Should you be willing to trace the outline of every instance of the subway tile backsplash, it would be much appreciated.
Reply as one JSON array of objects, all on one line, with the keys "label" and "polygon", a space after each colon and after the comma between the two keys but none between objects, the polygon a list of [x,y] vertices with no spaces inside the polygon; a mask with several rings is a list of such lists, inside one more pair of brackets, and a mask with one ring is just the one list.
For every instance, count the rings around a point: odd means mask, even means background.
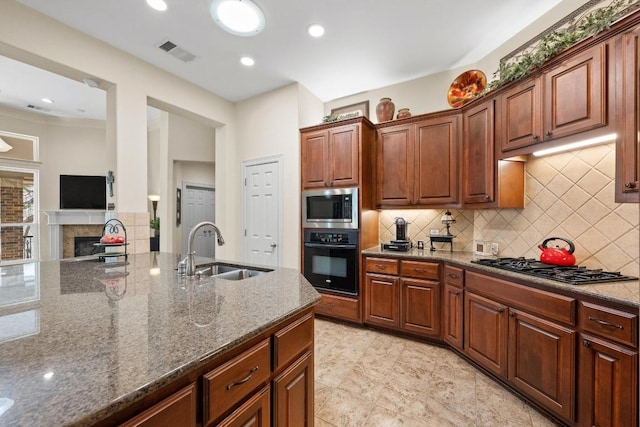
[{"label": "subway tile backsplash", "polygon": [[[615,154],[615,143],[540,158],[531,157],[525,164],[525,208],[518,209],[451,210],[456,222],[450,229],[455,236],[453,250],[472,251],[474,239],[499,243],[499,256],[519,256],[538,258],[540,251],[537,246],[548,237],[562,237],[572,241],[576,247],[575,253],[578,264],[635,276],[639,276],[639,204],[614,204]],[[445,226],[439,220],[445,210],[384,210],[380,216],[380,241],[385,242],[394,238],[396,217],[401,216],[410,222],[408,233],[413,241],[424,240],[427,247],[430,228],[438,228],[442,234]],[[435,244],[440,248],[444,248],[444,244]]]}]

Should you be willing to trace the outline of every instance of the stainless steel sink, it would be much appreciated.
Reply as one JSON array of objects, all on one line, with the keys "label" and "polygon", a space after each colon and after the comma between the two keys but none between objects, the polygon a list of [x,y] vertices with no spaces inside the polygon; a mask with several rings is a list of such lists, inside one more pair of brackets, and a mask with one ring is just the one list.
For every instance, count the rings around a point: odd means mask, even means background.
[{"label": "stainless steel sink", "polygon": [[241,280],[256,276],[264,273],[274,271],[270,269],[264,269],[240,265],[217,263],[212,263],[208,264],[196,265],[195,276],[199,278],[206,276],[210,276],[230,280]]}]

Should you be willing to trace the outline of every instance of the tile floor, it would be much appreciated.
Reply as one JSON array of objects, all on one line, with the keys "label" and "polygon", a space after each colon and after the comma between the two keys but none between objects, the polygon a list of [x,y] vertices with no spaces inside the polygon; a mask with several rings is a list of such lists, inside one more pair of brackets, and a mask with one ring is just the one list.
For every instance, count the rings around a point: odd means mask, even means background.
[{"label": "tile floor", "polygon": [[435,346],[366,329],[316,318],[315,335],[315,423],[316,427],[389,426],[423,427],[488,427],[493,426],[534,427],[557,426],[537,411],[449,350]]}]

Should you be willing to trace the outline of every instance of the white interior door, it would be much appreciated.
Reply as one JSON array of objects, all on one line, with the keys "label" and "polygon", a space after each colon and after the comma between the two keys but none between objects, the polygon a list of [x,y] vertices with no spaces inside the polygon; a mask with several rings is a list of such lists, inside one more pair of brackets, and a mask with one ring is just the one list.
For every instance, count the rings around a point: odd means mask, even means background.
[{"label": "white interior door", "polygon": [[246,262],[263,265],[279,266],[282,251],[281,244],[281,195],[280,170],[281,160],[277,158],[260,161],[255,161],[244,165],[244,256]]},{"label": "white interior door", "polygon": [[[211,187],[194,184],[183,184],[182,197],[183,248],[184,252],[187,253],[188,243],[188,236],[194,226],[203,221],[215,221],[215,190]],[[215,247],[216,237],[211,227],[202,227],[195,236],[193,248],[198,256],[211,257],[215,257]]]}]

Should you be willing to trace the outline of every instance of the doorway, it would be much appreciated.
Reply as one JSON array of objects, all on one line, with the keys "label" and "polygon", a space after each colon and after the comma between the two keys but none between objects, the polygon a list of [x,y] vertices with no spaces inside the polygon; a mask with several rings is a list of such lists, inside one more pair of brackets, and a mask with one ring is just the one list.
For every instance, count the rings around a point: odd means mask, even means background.
[{"label": "doorway", "polygon": [[282,156],[266,158],[243,162],[243,226],[244,230],[243,243],[243,260],[248,263],[277,267],[281,265],[282,251],[282,204],[281,200],[282,188]]},{"label": "doorway", "polygon": [[[183,182],[182,187],[182,217],[183,231],[182,236],[183,250],[186,254],[188,246],[188,236],[194,226],[203,221],[215,222],[215,188],[204,184],[188,183]],[[196,252],[197,256],[210,257],[215,257],[215,247],[216,237],[211,227],[202,227],[197,233],[194,238],[194,244],[192,249]]]}]

